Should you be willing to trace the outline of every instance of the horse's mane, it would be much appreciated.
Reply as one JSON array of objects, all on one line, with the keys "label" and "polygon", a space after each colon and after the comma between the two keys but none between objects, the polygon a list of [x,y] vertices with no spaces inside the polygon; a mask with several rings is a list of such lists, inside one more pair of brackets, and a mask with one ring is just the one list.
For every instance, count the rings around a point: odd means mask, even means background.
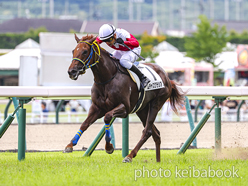
[{"label": "horse's mane", "polygon": [[[102,52],[108,55],[111,60],[118,61],[119,63],[119,59],[118,59],[111,57],[110,53],[99,45],[100,49],[101,47],[101,52]],[[90,40],[94,37],[96,36],[93,35],[85,35],[87,36],[83,36],[81,40],[84,41]]]},{"label": "horse's mane", "polygon": [[94,35],[90,35],[86,34],[88,35],[82,37],[81,40],[83,41],[90,40],[94,37],[96,37]]},{"label": "horse's mane", "polygon": [[[103,48],[99,46],[101,50],[101,52],[103,52],[108,55],[110,59],[115,61],[119,62],[119,59],[118,59],[111,57],[110,53],[106,50]],[[82,41],[86,41],[90,40],[96,36],[93,35],[85,35],[87,36],[83,36],[81,39]]]}]

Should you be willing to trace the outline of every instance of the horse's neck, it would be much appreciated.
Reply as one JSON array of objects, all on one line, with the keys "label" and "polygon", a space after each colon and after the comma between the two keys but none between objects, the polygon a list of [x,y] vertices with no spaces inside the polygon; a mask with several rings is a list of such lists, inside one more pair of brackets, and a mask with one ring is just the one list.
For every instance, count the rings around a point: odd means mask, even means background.
[{"label": "horse's neck", "polygon": [[107,81],[112,78],[115,74],[117,69],[114,63],[110,57],[107,55],[110,55],[106,53],[101,51],[101,57],[98,64],[93,67],[95,68],[91,68],[94,76],[94,80],[97,82],[102,83]]}]

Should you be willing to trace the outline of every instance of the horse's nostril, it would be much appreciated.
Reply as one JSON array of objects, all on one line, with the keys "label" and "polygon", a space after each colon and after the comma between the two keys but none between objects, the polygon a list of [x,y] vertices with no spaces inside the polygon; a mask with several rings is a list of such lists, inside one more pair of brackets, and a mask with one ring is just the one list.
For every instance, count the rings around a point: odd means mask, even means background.
[{"label": "horse's nostril", "polygon": [[75,70],[68,70],[68,74],[71,75],[73,75],[77,73],[77,71]]}]

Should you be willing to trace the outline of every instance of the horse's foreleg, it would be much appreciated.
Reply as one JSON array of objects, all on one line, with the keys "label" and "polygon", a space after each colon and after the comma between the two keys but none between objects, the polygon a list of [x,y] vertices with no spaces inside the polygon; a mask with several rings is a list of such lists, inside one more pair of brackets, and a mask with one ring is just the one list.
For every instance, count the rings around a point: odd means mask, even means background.
[{"label": "horse's foreleg", "polygon": [[115,119],[113,116],[113,118],[109,124],[105,124],[105,140],[106,142],[105,146],[105,150],[108,154],[112,154],[114,150],[114,147],[112,143],[111,142],[112,137],[111,134],[110,130],[111,124],[114,120]]},{"label": "horse's foreleg", "polygon": [[115,117],[126,117],[127,113],[124,105],[122,104],[118,105],[117,107],[110,111],[106,113],[104,118],[105,126],[105,139],[106,143],[105,145],[105,149],[108,154],[112,154],[114,150],[113,144],[110,143],[111,139],[110,128],[110,124],[111,120]]},{"label": "horse's foreleg", "polygon": [[80,138],[84,131],[86,131],[88,127],[96,121],[96,120],[104,115],[102,112],[96,105],[92,104],[90,108],[89,113],[86,119],[82,124],[79,130],[70,142],[65,148],[64,153],[71,152],[73,151],[73,146],[75,146]]}]

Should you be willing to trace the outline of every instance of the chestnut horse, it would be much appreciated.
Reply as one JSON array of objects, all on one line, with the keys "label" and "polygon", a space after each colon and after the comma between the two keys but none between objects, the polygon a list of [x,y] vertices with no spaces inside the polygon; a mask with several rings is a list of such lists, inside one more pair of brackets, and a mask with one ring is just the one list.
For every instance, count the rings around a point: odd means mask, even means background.
[{"label": "chestnut horse", "polygon": [[[68,71],[69,77],[73,80],[77,80],[78,76],[85,73],[86,69],[91,68],[94,76],[94,83],[91,90],[91,95],[92,103],[87,118],[82,124],[79,131],[66,147],[64,152],[73,152],[73,146],[76,145],[83,132],[98,119],[104,116],[105,129],[109,128],[109,124],[114,117],[124,118],[127,117],[129,113],[131,113],[137,102],[139,94],[137,86],[130,77],[125,68],[121,67],[118,60],[111,57],[109,53],[100,47],[95,40],[97,38],[92,35],[83,36],[80,40],[75,33],[75,38],[77,42],[77,46],[73,51],[73,59]],[[154,122],[159,111],[168,98],[172,107],[173,111],[177,113],[179,107],[184,104],[184,94],[180,88],[172,81],[168,77],[165,71],[159,66],[155,64],[146,63],[146,65],[152,68],[162,79],[164,87],[159,89],[147,91],[141,108],[136,113],[143,124],[144,129],[140,140],[134,149],[124,158],[123,162],[131,162],[139,150],[151,135],[155,141],[156,151],[156,158],[157,162],[160,162],[160,146],[161,142],[160,133],[154,124]],[[106,141],[105,150],[109,153],[113,153],[113,145],[109,142],[111,137],[107,138],[107,130],[105,137]]]}]

